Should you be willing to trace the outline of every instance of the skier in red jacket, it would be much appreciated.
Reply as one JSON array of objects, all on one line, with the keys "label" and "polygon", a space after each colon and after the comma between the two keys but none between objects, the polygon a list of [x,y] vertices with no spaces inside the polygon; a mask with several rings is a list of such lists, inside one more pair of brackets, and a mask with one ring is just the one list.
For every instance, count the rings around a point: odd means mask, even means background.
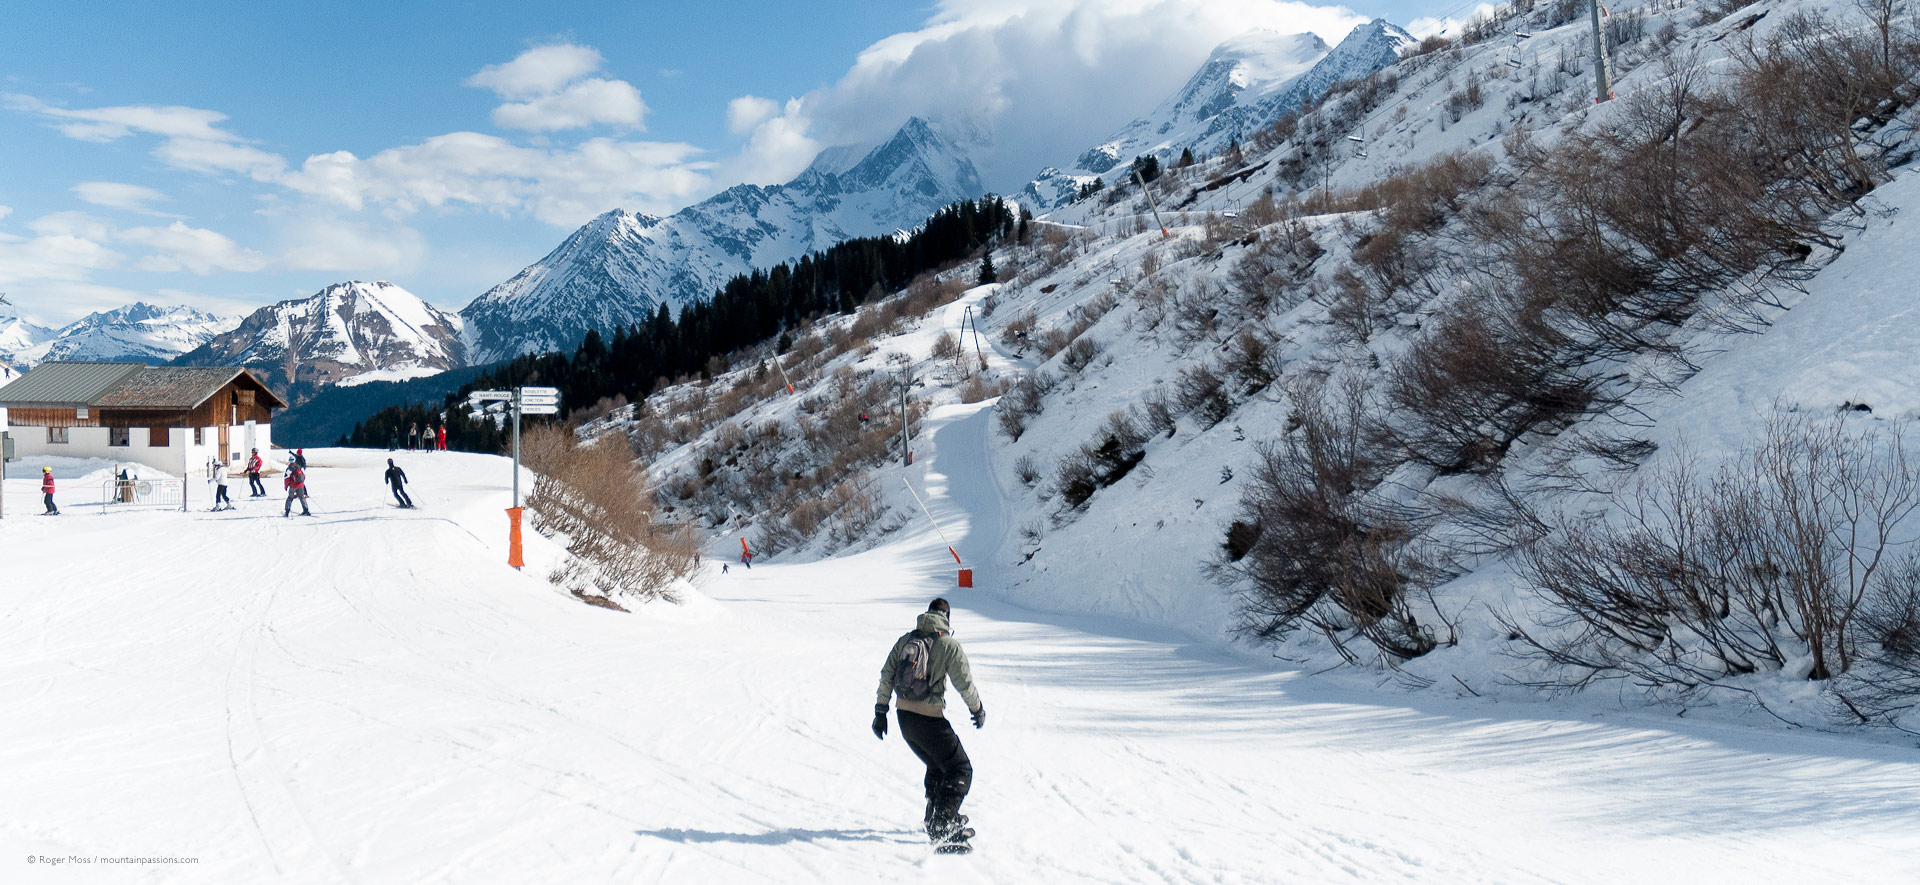
[{"label": "skier in red jacket", "polygon": [[249,459],[246,464],[246,471],[250,484],[251,497],[265,497],[267,493],[261,478],[263,463],[258,449],[254,448]]},{"label": "skier in red jacket", "polygon": [[440,451],[446,451],[447,447],[447,431],[444,424],[437,427],[437,449]]},{"label": "skier in red jacket", "polygon": [[50,467],[43,467],[43,477],[41,487],[44,496],[45,510],[45,515],[59,515],[59,511],[54,501],[55,481]]}]

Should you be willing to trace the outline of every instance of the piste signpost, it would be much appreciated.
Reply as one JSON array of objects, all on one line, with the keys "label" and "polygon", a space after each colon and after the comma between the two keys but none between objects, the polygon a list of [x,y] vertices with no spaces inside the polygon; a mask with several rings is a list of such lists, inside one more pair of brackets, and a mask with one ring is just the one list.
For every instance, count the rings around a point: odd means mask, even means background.
[{"label": "piste signpost", "polygon": [[521,387],[512,391],[496,390],[475,392],[471,398],[480,401],[507,401],[511,412],[512,424],[513,488],[512,507],[507,511],[510,518],[509,565],[521,569],[524,565],[522,550],[522,521],[523,509],[520,502],[520,431],[522,415],[552,415],[558,413],[559,391],[551,387]]}]

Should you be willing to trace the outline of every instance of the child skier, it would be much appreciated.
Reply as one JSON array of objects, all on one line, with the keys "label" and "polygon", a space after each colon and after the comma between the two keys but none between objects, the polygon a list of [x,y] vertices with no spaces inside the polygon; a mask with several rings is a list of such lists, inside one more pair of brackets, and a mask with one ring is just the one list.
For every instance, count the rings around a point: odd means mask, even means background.
[{"label": "child skier", "polygon": [[54,498],[56,484],[49,465],[43,468],[43,477],[41,487],[43,493],[45,509],[44,515],[59,515],[59,511],[55,503]]},{"label": "child skier", "polygon": [[216,460],[213,469],[212,480],[215,486],[216,496],[214,501],[213,512],[235,509],[228,496],[228,469],[224,461]]},{"label": "child skier", "polygon": [[282,517],[290,517],[292,504],[297,498],[302,508],[303,516],[312,516],[307,504],[308,495],[305,483],[305,470],[294,459],[289,459],[283,483],[288,492]]}]

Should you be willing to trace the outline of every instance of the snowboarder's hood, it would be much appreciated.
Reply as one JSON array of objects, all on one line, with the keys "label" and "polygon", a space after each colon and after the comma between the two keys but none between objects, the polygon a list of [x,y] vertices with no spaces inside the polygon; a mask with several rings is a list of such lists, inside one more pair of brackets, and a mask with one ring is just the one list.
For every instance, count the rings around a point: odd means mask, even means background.
[{"label": "snowboarder's hood", "polygon": [[916,629],[921,632],[936,634],[946,634],[952,632],[946,615],[933,611],[921,613],[916,624]]}]

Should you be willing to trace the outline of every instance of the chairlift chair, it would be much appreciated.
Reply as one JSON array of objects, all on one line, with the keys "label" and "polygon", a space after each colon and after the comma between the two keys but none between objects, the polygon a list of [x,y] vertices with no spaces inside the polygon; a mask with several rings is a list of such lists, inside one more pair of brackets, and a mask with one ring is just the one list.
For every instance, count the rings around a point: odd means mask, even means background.
[{"label": "chairlift chair", "polygon": [[1368,154],[1365,145],[1365,139],[1357,135],[1347,135],[1346,140],[1357,143],[1356,154],[1356,158],[1367,158]]},{"label": "chairlift chair", "polygon": [[1507,66],[1517,69],[1523,66],[1518,48],[1520,40],[1529,39],[1532,35],[1527,32],[1516,32],[1514,41],[1510,46],[1506,58]]}]

